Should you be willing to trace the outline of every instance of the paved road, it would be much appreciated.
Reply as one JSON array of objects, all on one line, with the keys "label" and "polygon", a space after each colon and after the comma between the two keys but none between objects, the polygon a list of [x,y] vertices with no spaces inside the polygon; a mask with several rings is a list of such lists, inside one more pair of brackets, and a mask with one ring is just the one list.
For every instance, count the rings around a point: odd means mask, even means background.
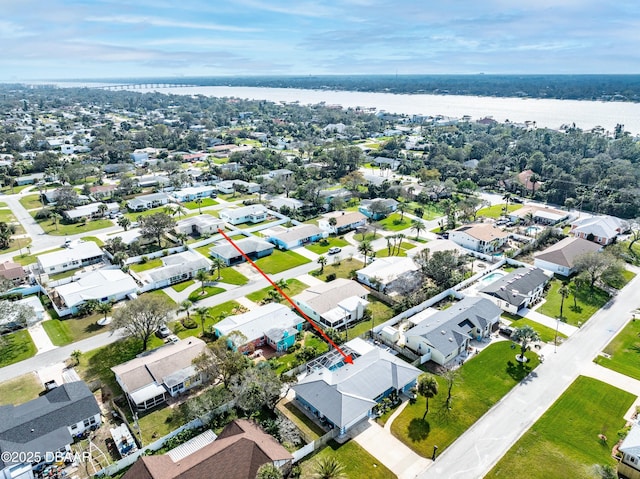
[{"label": "paved road", "polygon": [[585,374],[591,372],[590,364],[593,359],[631,318],[631,312],[640,306],[640,274],[631,282],[612,300],[564,343],[555,354],[547,354],[544,362],[531,374],[529,379],[517,386],[468,430],[427,469],[417,476],[421,479],[467,478],[482,478],[584,370]]}]

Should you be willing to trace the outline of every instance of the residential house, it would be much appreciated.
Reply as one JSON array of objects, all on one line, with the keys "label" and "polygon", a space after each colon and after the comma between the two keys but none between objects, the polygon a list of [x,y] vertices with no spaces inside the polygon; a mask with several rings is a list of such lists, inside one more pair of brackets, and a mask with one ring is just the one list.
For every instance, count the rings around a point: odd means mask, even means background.
[{"label": "residential house", "polygon": [[398,203],[395,199],[389,198],[384,199],[362,200],[358,209],[359,212],[376,221],[385,218],[397,209]]},{"label": "residential house", "polygon": [[623,454],[619,462],[617,468],[618,477],[626,479],[640,479],[640,425],[636,420],[626,436],[618,447],[618,451]]},{"label": "residential house", "polygon": [[168,204],[170,200],[169,194],[162,192],[145,195],[139,196],[127,201],[127,207],[132,211],[142,211]]},{"label": "residential house", "polygon": [[165,176],[157,175],[144,175],[136,178],[138,185],[143,188],[156,187],[162,189],[166,189],[168,190],[172,188],[168,188],[171,183],[171,179]]},{"label": "residential house", "polygon": [[525,205],[525,206],[509,213],[508,214],[509,220],[515,223],[519,221],[526,220],[529,216],[534,223],[545,225],[553,225],[568,218],[569,214],[568,212],[546,207],[535,205]]},{"label": "residential house", "polygon": [[19,186],[33,184],[44,179],[44,173],[35,173],[27,175],[16,177],[16,185]]},{"label": "residential house", "polygon": [[400,160],[384,157],[376,157],[371,160],[371,164],[375,165],[382,168],[388,168],[386,169],[396,170],[400,164]]},{"label": "residential house", "polygon": [[[318,220],[318,224],[319,228],[331,234],[339,235],[363,226],[366,224],[366,216],[359,212],[350,212],[338,211],[325,214],[322,218]],[[335,225],[330,224],[333,222],[330,218],[335,218]]]},{"label": "residential house", "polygon": [[356,271],[356,276],[358,281],[376,290],[388,293],[399,286],[407,284],[414,284],[418,279],[417,273],[420,268],[411,258],[407,257],[390,256],[375,259],[373,262],[364,268]]},{"label": "residential house", "polygon": [[[64,211],[63,215],[71,221],[78,221],[82,219],[90,219],[97,218],[119,211],[119,204],[115,202],[108,203],[96,202],[80,206]],[[103,205],[107,208],[101,212],[101,205]]]},{"label": "residential house", "polygon": [[485,298],[473,297],[467,297],[448,308],[430,315],[425,318],[410,318],[410,321],[418,324],[404,332],[405,346],[420,356],[423,363],[430,360],[442,366],[447,365],[457,356],[467,350],[472,339],[479,340],[489,336],[498,326],[502,310],[491,301]]},{"label": "residential house", "polygon": [[21,283],[25,281],[28,276],[27,271],[18,263],[10,261],[6,261],[0,264],[0,277],[4,278],[11,281],[16,285]]},{"label": "residential house", "polygon": [[289,179],[293,176],[293,172],[288,169],[277,169],[269,172],[263,175],[258,176],[265,179],[281,181]]},{"label": "residential house", "polygon": [[497,251],[506,244],[510,235],[499,228],[489,224],[476,223],[462,226],[449,232],[449,239],[462,247],[484,254],[489,254]]},{"label": "residential house", "polygon": [[138,165],[143,164],[149,160],[149,156],[148,152],[144,151],[136,150],[130,154],[130,158],[132,159],[134,163]]},{"label": "residential house", "polygon": [[75,281],[55,287],[48,294],[57,313],[61,317],[77,313],[82,304],[90,300],[94,300],[104,303],[116,302],[135,295],[138,291],[138,286],[133,278],[119,269],[100,269],[86,274]]},{"label": "residential house", "polygon": [[112,184],[106,184],[104,185],[98,185],[90,187],[89,192],[90,190],[90,196],[95,199],[101,199],[110,198],[115,190],[117,189],[117,186]]},{"label": "residential house", "polygon": [[302,207],[304,204],[303,202],[297,199],[293,198],[287,198],[279,197],[274,199],[269,202],[269,207],[274,210],[280,211],[284,207],[288,208],[291,210],[296,210]]},{"label": "residential house", "polygon": [[179,202],[187,202],[210,197],[216,192],[215,186],[209,185],[202,186],[186,187],[171,193],[173,200]]},{"label": "residential house", "polygon": [[240,332],[243,336],[241,340],[234,340],[230,339],[228,343],[231,348],[243,351],[247,351],[267,345],[277,351],[285,351],[294,345],[298,334],[302,329],[304,319],[289,308],[278,303],[270,303],[238,315],[230,316],[214,325],[216,337],[227,336],[233,332]]},{"label": "residential house", "polygon": [[128,470],[122,479],[192,479],[210,477],[215,470],[215,477],[227,479],[255,479],[259,468],[265,464],[272,464],[281,469],[285,475],[290,470],[292,455],[270,435],[266,433],[254,422],[244,419],[237,419],[229,423],[217,437],[209,430],[162,455],[144,455]]},{"label": "residential house", "polygon": [[567,237],[542,251],[534,254],[534,266],[567,277],[574,273],[574,266],[576,258],[584,254],[591,252],[599,251],[602,247],[598,244],[578,237]]},{"label": "residential house", "polygon": [[538,191],[541,187],[543,183],[540,181],[532,182],[531,179],[536,173],[529,169],[523,171],[517,175],[518,182],[527,190],[525,191],[533,192]]},{"label": "residential house", "polygon": [[[58,196],[60,189],[53,190],[44,191],[43,195],[45,199],[49,205],[55,205],[57,201]],[[73,205],[81,205],[86,204],[90,202],[90,198],[85,195],[78,194],[74,199]]]},{"label": "residential house", "polygon": [[220,210],[219,215],[220,218],[230,224],[235,225],[246,223],[259,223],[265,221],[268,217],[268,210],[262,205],[257,204],[255,205],[250,205],[238,208],[229,208]]},{"label": "residential house", "polygon": [[352,364],[346,363],[336,351],[332,351],[308,364],[309,374],[291,386],[295,393],[295,404],[312,414],[331,427],[338,428],[341,436],[358,423],[367,418],[375,415],[376,406],[393,392],[409,394],[422,371],[391,354],[358,338],[343,344],[343,350],[350,355],[353,360]]},{"label": "residential house", "polygon": [[266,239],[280,249],[285,250],[291,249],[318,241],[328,236],[327,232],[314,225],[308,224],[302,224],[288,228],[277,226],[261,231]]},{"label": "residential house", "polygon": [[251,194],[254,193],[258,193],[260,190],[260,184],[252,182],[248,182],[241,180],[235,179],[237,180],[228,180],[222,181],[216,184],[216,187],[219,192],[226,194],[231,194],[237,191],[239,186],[245,188],[247,193]]},{"label": "residential house", "polygon": [[[255,260],[272,254],[275,247],[273,244],[254,237],[248,237],[234,242],[250,259]],[[244,258],[232,245],[225,241],[209,249],[210,256],[222,259],[228,267],[229,266],[244,262]]]},{"label": "residential house", "polygon": [[44,319],[45,315],[45,310],[40,299],[37,294],[36,295],[28,296],[18,300],[14,303],[24,305],[33,309],[34,315],[29,322],[35,323]]},{"label": "residential house", "polygon": [[47,274],[55,274],[70,270],[81,268],[93,264],[100,263],[103,259],[103,253],[96,243],[89,241],[71,242],[67,247],[59,251],[38,255],[37,261],[40,272]]},{"label": "residential house", "polygon": [[116,380],[137,410],[142,411],[150,409],[166,401],[168,396],[174,397],[195,387],[201,385],[206,378],[193,364],[193,360],[203,354],[207,354],[209,350],[205,342],[195,337],[190,337],[143,353],[131,360],[111,368]]},{"label": "residential house", "polygon": [[345,188],[335,188],[333,189],[327,189],[319,191],[319,198],[321,198],[326,205],[331,205],[335,199],[340,199],[346,201],[353,197],[353,193]]},{"label": "residential house", "polygon": [[368,292],[364,287],[352,280],[342,278],[338,278],[332,281],[309,287],[292,299],[297,306],[313,320],[331,328],[338,329],[362,319],[366,306],[370,303],[366,300]]},{"label": "residential house", "polygon": [[604,246],[613,243],[619,234],[624,233],[628,228],[628,223],[618,218],[610,216],[595,216],[579,219],[572,223],[570,233],[577,237],[592,241]]},{"label": "residential house", "polygon": [[520,268],[491,283],[480,290],[479,293],[486,296],[497,304],[501,309],[514,314],[523,309],[528,308],[538,301],[542,299],[545,285],[549,282],[551,273],[545,273],[545,271],[539,268],[526,267],[528,268]]},{"label": "residential house", "polygon": [[210,268],[210,261],[199,253],[189,250],[167,256],[161,258],[162,266],[148,270],[142,271],[137,273],[130,270],[131,275],[138,278],[143,284],[141,288],[141,292],[162,288],[195,278],[200,271],[207,272]]},{"label": "residential house", "polygon": [[210,235],[218,232],[219,229],[224,229],[225,221],[208,214],[203,214],[201,215],[195,216],[178,221],[175,228],[177,232],[189,235]]},{"label": "residential house", "polygon": [[[62,384],[39,397],[18,406],[10,405],[0,405],[0,479],[25,479],[34,477],[34,468],[38,467],[38,463],[55,462],[55,454],[71,453],[71,446],[75,437],[89,430],[93,430],[101,425],[101,411],[94,396],[85,383],[79,381]],[[43,461],[20,461],[22,457],[35,458],[39,456]]]}]

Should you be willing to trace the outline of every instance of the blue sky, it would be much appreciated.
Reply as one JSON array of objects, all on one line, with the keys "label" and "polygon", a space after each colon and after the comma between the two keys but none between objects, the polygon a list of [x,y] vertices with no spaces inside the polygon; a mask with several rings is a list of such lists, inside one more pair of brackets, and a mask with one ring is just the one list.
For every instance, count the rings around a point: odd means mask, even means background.
[{"label": "blue sky", "polygon": [[537,0],[529,2],[510,0],[231,0],[0,0],[0,80],[71,78],[173,76],[353,74],[530,73],[640,73],[640,3],[636,0],[609,2],[598,0]]}]

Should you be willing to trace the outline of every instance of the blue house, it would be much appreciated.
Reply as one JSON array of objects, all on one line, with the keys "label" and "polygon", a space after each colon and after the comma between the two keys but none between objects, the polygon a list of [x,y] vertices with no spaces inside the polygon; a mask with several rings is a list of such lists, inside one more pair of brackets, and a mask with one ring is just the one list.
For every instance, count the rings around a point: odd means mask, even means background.
[{"label": "blue house", "polygon": [[387,217],[392,212],[396,211],[398,204],[396,200],[389,198],[385,199],[362,200],[358,209],[364,215],[376,221]]},{"label": "blue house", "polygon": [[[295,344],[298,333],[302,330],[304,319],[293,312],[288,308],[278,303],[271,303],[238,315],[230,316],[217,323],[214,330],[217,337],[228,336],[228,344],[231,349],[238,350],[245,352],[267,345],[278,351],[284,351],[291,347]],[[242,333],[236,336],[231,333]]]},{"label": "blue house", "polygon": [[317,226],[309,224],[303,224],[289,228],[285,228],[281,226],[277,226],[261,232],[266,236],[266,239],[280,249],[285,250],[315,242],[327,237],[328,233],[322,230]]},{"label": "blue house", "polygon": [[[256,238],[251,237],[236,241],[236,245],[250,258],[254,260],[271,255],[275,247],[272,243]],[[233,246],[225,241],[225,242],[213,247],[208,250],[211,257],[222,259],[228,267],[229,266],[244,262],[244,258]]]}]

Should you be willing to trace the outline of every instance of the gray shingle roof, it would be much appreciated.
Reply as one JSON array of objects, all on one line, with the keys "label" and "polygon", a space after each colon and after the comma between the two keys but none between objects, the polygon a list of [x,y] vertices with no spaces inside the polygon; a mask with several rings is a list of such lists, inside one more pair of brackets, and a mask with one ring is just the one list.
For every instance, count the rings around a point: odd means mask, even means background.
[{"label": "gray shingle roof", "polygon": [[533,291],[541,285],[549,281],[549,278],[541,268],[520,268],[497,280],[483,288],[480,292],[493,296],[508,302],[515,306],[520,306]]}]

